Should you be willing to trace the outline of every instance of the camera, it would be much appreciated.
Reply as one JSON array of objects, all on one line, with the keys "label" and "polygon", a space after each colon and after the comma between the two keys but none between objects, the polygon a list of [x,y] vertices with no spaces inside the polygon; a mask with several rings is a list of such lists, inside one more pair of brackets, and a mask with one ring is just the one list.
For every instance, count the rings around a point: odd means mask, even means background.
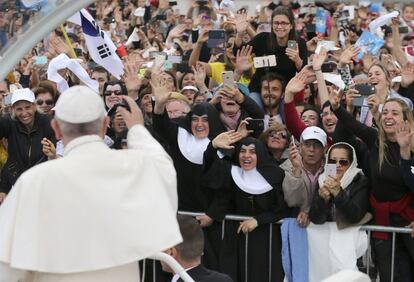
[{"label": "camera", "polygon": [[129,111],[130,113],[131,111],[130,107],[126,100],[122,99],[121,102],[120,102],[116,104],[109,110],[107,115],[109,116],[113,116],[116,112],[118,107],[122,107]]}]

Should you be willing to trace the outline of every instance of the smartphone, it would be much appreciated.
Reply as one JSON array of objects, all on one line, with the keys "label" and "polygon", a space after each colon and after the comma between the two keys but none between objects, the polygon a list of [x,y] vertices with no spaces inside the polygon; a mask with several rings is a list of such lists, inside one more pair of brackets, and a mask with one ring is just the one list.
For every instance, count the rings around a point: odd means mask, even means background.
[{"label": "smartphone", "polygon": [[225,30],[223,29],[219,29],[217,30],[210,30],[208,34],[208,38],[207,47],[210,48],[215,48],[224,47],[225,39],[226,41],[225,34]]},{"label": "smartphone", "polygon": [[399,33],[401,34],[410,32],[409,31],[408,26],[402,26],[400,27],[399,28]]},{"label": "smartphone", "polygon": [[157,66],[163,66],[166,60],[166,56],[162,55],[156,55],[155,58],[154,65]]},{"label": "smartphone", "polygon": [[177,1],[169,1],[169,6],[172,7],[177,5]]},{"label": "smartphone", "polygon": [[297,42],[294,40],[289,40],[288,43],[287,48],[293,49],[296,50],[297,46]]},{"label": "smartphone", "polygon": [[233,86],[234,84],[234,76],[233,71],[226,71],[222,73],[222,79],[223,85]]},{"label": "smartphone", "polygon": [[185,73],[191,70],[187,63],[180,63],[176,65],[176,71],[178,72]]},{"label": "smartphone", "polygon": [[326,175],[332,177],[332,178],[336,178],[336,164],[327,164],[326,167]]},{"label": "smartphone", "polygon": [[291,146],[297,147],[296,146],[295,138],[294,138],[292,134],[291,139],[290,143],[291,141]]},{"label": "smartphone", "polygon": [[129,111],[130,113],[131,111],[131,110],[129,105],[127,101],[123,99],[122,98],[121,102],[120,102],[116,104],[108,111],[107,115],[109,116],[113,116],[115,114],[118,107],[122,107]]},{"label": "smartphone", "polygon": [[326,62],[328,63],[323,63],[321,67],[321,71],[324,73],[329,73],[334,71],[334,67],[336,66],[335,63],[331,62]]},{"label": "smartphone", "polygon": [[263,131],[264,129],[264,120],[262,119],[249,119],[247,124],[246,127],[247,130],[259,131]]},{"label": "smartphone", "polygon": [[356,83],[355,88],[359,93],[359,94],[364,96],[368,96],[375,93],[375,87],[373,85],[367,84],[357,84]]},{"label": "smartphone", "polygon": [[170,62],[174,64],[174,63],[178,64],[182,62],[182,57],[177,55],[169,55],[167,58]]},{"label": "smartphone", "polygon": [[162,21],[166,20],[166,15],[156,15],[156,20],[162,20]]},{"label": "smartphone", "polygon": [[375,87],[371,85],[367,84],[357,84],[356,83],[355,88],[359,93],[362,96],[358,97],[355,97],[352,102],[353,106],[357,107],[361,107],[365,106],[364,103],[368,96],[375,93]]},{"label": "smartphone", "polygon": [[316,25],[314,24],[307,24],[305,26],[308,34],[309,33],[315,33],[316,31]]},{"label": "smartphone", "polygon": [[44,65],[48,62],[48,58],[45,56],[37,56],[36,58],[35,56],[34,64],[37,65]]},{"label": "smartphone", "polygon": [[257,68],[273,67],[277,65],[276,55],[271,55],[270,56],[254,57],[253,59],[254,67]]}]

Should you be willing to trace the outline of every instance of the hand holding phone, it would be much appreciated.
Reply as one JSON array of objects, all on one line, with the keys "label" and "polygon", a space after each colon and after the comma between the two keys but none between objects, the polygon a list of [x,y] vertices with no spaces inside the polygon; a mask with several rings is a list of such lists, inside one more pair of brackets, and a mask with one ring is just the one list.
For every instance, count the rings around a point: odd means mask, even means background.
[{"label": "hand holding phone", "polygon": [[327,164],[326,169],[326,175],[331,177],[335,179],[336,177],[336,164]]},{"label": "hand holding phone", "polygon": [[246,124],[246,129],[249,130],[258,131],[262,132],[264,129],[264,120],[262,119],[249,119],[248,122],[247,126]]},{"label": "hand holding phone", "polygon": [[289,48],[295,50],[297,49],[297,42],[294,40],[289,40],[288,43],[287,48]]}]

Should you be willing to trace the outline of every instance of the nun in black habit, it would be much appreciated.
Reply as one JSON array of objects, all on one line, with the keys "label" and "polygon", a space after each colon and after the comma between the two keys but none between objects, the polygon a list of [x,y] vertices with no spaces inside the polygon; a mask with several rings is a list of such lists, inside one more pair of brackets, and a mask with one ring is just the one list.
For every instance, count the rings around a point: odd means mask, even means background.
[{"label": "nun in black habit", "polygon": [[206,214],[197,218],[203,228],[205,236],[205,252],[203,258],[203,263],[206,267],[217,270],[218,268],[218,258],[219,246],[221,239],[221,222],[224,216],[225,209],[220,203],[223,197],[219,195],[222,191],[214,190],[200,186],[200,180],[203,164],[203,154],[212,139],[224,130],[219,118],[217,110],[213,106],[208,103],[202,103],[194,106],[190,112],[183,118],[170,120],[165,109],[165,105],[170,94],[162,86],[162,81],[155,79],[152,83],[155,100],[153,119],[153,129],[169,144],[169,152],[173,160],[177,175],[178,207],[179,211],[202,212]]},{"label": "nun in black habit", "polygon": [[[257,139],[250,137],[245,138],[236,144],[232,160],[223,158],[218,166],[217,149],[230,149],[234,132],[227,132],[227,136],[223,133],[213,140],[205,153],[205,163],[203,177],[211,189],[226,190],[228,213],[253,217],[242,222],[226,221],[226,230],[220,257],[221,271],[230,275],[234,281],[246,282],[245,275],[247,271],[248,281],[283,281],[284,275],[281,260],[281,246],[280,225],[275,224],[270,227],[269,223],[273,223],[285,217],[289,216],[292,212],[284,201],[282,186],[284,172],[271,157],[262,143]],[[245,264],[245,253],[246,235],[248,235],[248,253],[247,270]],[[272,228],[272,234],[270,237],[270,228]]]}]

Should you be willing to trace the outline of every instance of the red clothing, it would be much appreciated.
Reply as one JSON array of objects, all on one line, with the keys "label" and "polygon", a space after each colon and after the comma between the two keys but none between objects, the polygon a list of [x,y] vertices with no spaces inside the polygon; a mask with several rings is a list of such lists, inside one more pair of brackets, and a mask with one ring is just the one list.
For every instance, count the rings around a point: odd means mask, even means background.
[{"label": "red clothing", "polygon": [[[414,210],[410,206],[414,199],[413,194],[411,193],[406,193],[404,197],[397,201],[387,202],[378,202],[372,194],[371,195],[369,200],[371,205],[374,209],[375,215],[375,220],[376,224],[384,226],[390,226],[390,214],[392,213],[400,215],[403,218],[410,222],[414,220]],[[383,232],[373,232],[373,237],[377,239],[387,240],[389,237],[389,233]]]},{"label": "red clothing", "polygon": [[[293,136],[294,136],[296,140],[300,140],[300,137],[302,133],[306,127],[305,123],[301,120],[300,115],[297,110],[294,102],[284,103],[285,122],[288,130]],[[329,148],[333,143],[332,139],[329,136],[327,139],[327,148]]]},{"label": "red clothing", "polygon": [[304,123],[300,118],[299,114],[297,110],[294,102],[292,101],[293,102],[285,103],[284,106],[285,120],[286,126],[290,133],[298,140],[300,140],[300,137],[303,131],[306,127]]}]

